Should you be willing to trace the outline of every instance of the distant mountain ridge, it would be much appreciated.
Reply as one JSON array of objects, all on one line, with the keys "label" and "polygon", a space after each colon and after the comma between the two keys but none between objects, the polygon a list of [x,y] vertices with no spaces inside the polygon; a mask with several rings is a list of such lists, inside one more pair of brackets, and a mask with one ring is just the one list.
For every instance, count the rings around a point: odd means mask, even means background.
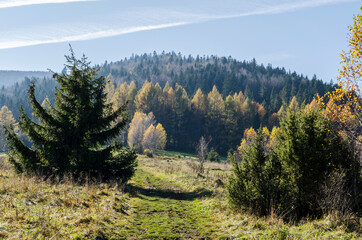
[{"label": "distant mountain ridge", "polygon": [[0,70],[0,84],[1,88],[3,86],[7,87],[12,85],[18,82],[19,83],[25,80],[26,76],[28,78],[48,78],[52,76],[52,72],[42,71],[26,71],[8,70]]}]

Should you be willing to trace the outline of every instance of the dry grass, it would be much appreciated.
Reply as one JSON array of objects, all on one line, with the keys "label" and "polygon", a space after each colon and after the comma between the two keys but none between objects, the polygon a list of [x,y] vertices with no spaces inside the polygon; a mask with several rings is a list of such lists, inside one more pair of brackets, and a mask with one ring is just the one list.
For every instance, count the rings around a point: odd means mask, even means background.
[{"label": "dry grass", "polygon": [[4,158],[0,155],[0,239],[155,239],[159,238],[188,239],[361,239],[361,228],[356,228],[352,231],[345,225],[338,225],[330,218],[319,220],[306,220],[296,225],[286,223],[274,216],[266,218],[258,218],[252,215],[244,213],[237,213],[228,209],[225,185],[231,168],[230,164],[220,163],[205,163],[205,171],[201,176],[192,171],[193,159],[168,157],[148,158],[144,156],[139,156],[139,168],[127,187],[128,193],[122,192],[117,185],[88,183],[81,186],[69,179],[63,181],[56,184],[42,181],[34,177],[28,177],[15,175]]},{"label": "dry grass", "polygon": [[0,217],[0,238],[13,239],[60,239],[91,238],[105,236],[117,236],[120,227],[124,218],[124,212],[128,207],[125,200],[126,195],[119,191],[116,186],[112,186],[104,184],[95,184],[89,183],[84,186],[80,186],[69,179],[63,181],[56,184],[42,181],[35,177],[17,176],[12,172],[2,157],[0,165],[0,212],[2,213]]}]

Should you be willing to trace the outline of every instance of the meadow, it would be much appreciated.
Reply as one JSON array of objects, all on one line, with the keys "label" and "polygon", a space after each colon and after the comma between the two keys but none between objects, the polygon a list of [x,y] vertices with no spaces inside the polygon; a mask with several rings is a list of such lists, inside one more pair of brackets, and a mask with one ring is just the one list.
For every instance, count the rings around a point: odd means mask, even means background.
[{"label": "meadow", "polygon": [[362,239],[361,220],[354,218],[347,226],[331,216],[316,220],[306,218],[297,223],[284,221],[275,214],[260,219],[251,213],[233,211],[228,205],[225,186],[232,166],[224,162],[220,163],[206,162],[204,173],[198,174],[194,171],[197,161],[191,156],[169,152],[166,156],[156,156],[149,158],[143,155],[138,155],[138,165],[136,173],[126,185],[121,186],[116,183],[103,184],[90,179],[81,185],[70,178],[59,180],[45,180],[35,177],[16,175],[8,163],[5,155],[0,155],[0,239],[358,239]]}]

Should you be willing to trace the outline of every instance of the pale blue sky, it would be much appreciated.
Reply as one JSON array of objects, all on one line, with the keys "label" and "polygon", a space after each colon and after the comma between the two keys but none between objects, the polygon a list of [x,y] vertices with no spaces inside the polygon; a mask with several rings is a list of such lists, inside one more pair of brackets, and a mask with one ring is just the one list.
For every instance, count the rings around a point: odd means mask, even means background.
[{"label": "pale blue sky", "polygon": [[243,0],[94,0],[0,0],[0,70],[45,70],[49,68],[58,72],[64,65],[64,56],[68,51],[68,43],[72,44],[73,48],[78,55],[85,53],[94,64],[102,64],[105,60],[115,61],[128,57],[133,53],[137,54],[167,51],[180,52],[185,55],[206,55],[231,56],[239,60],[250,60],[254,57],[258,63],[271,64],[311,77],[315,74],[320,78],[328,82],[337,76],[340,59],[339,55],[343,49],[347,49],[347,26],[352,24],[353,15],[360,13],[361,1],[357,0],[275,0],[271,1],[259,0],[248,1]]}]

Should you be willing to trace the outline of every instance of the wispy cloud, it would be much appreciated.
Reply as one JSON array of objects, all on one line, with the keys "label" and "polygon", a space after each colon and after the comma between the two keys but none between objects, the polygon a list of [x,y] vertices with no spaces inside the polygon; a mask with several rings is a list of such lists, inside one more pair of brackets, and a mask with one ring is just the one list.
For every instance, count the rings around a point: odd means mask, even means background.
[{"label": "wispy cloud", "polygon": [[0,0],[0,8],[20,7],[22,6],[31,5],[46,4],[65,3],[76,2],[80,2],[97,1],[95,0]]},{"label": "wispy cloud", "polygon": [[[218,0],[208,0],[207,8],[191,7],[192,4],[204,5],[204,2],[185,1],[185,6],[182,7],[182,11],[173,9],[180,9],[176,6],[166,6],[162,5],[156,8],[150,7],[140,7],[126,8],[122,9],[123,5],[119,0],[109,0],[98,3],[100,8],[91,13],[85,12],[77,19],[66,22],[53,22],[47,23],[48,19],[43,20],[48,24],[41,26],[33,26],[30,22],[29,26],[5,32],[0,30],[0,49],[5,49],[52,43],[80,41],[109,37],[143,31],[166,28],[220,19],[244,17],[246,16],[270,14],[277,14],[301,9],[348,2],[355,2],[360,0],[283,0],[269,1],[259,0],[251,3],[246,0],[225,0],[222,5]],[[33,4],[60,3],[88,1],[97,1],[95,0],[9,0],[4,1],[0,0],[0,8],[29,5]],[[108,4],[108,8],[102,12],[101,8]]]},{"label": "wispy cloud", "polygon": [[210,20],[223,19],[243,17],[258,15],[274,14],[278,14],[288,12],[299,10],[306,8],[318,7],[326,5],[339,4],[339,3],[356,2],[360,0],[302,0],[300,1],[291,1],[283,2],[283,1],[273,5],[267,4],[263,4],[259,5],[258,9],[253,10],[244,12],[237,13],[219,14],[221,15],[216,14],[211,16],[206,17],[205,20]]},{"label": "wispy cloud", "polygon": [[177,22],[179,23],[164,24],[144,26],[126,28],[116,29],[103,30],[79,34],[76,34],[68,36],[57,37],[55,36],[49,39],[39,40],[28,39],[12,41],[4,42],[0,42],[0,49],[5,49],[28,46],[44,44],[64,42],[68,42],[97,39],[100,38],[116,36],[131,33],[142,31],[146,31],[165,28],[179,26],[189,24],[186,22]]}]

